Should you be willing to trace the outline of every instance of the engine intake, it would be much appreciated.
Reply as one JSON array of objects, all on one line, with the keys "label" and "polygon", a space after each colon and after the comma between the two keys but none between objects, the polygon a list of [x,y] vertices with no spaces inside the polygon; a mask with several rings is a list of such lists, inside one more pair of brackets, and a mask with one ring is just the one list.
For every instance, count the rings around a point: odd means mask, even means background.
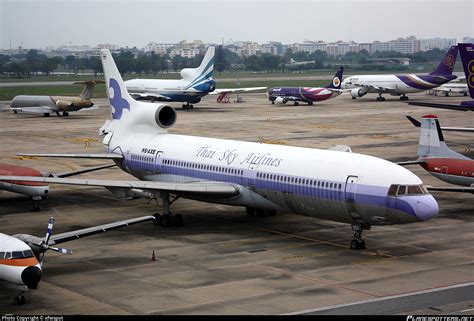
[{"label": "engine intake", "polygon": [[173,126],[176,121],[177,115],[176,116],[176,111],[170,106],[166,105],[162,105],[156,109],[155,114],[155,121],[160,127],[165,129],[170,127]]},{"label": "engine intake", "polygon": [[351,96],[354,98],[361,97],[367,94],[367,90],[364,88],[356,88],[351,90]]}]

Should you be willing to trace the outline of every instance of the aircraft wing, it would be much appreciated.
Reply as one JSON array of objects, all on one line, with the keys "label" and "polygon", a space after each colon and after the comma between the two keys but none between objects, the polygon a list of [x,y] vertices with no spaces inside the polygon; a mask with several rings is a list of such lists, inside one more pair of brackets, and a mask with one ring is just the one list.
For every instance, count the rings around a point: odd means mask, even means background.
[{"label": "aircraft wing", "polygon": [[[452,127],[441,127],[442,130],[449,131],[468,132],[474,132],[474,128],[453,127]],[[410,116],[406,116],[409,121],[416,127],[420,127],[421,125],[421,123],[416,119]]]},{"label": "aircraft wing", "polygon": [[35,113],[39,113],[43,114],[44,113],[48,113],[55,112],[55,109],[53,109],[47,106],[39,106],[35,107],[10,107],[10,110],[14,112],[20,112]]},{"label": "aircraft wing", "polygon": [[155,220],[155,216],[144,216],[137,218],[119,221],[112,223],[97,226],[93,227],[76,230],[54,235],[52,235],[47,245],[54,245],[89,236],[105,232],[111,230],[116,229],[143,222]]},{"label": "aircraft wing", "polygon": [[56,177],[40,177],[18,176],[0,176],[0,181],[19,182],[39,182],[55,184],[75,185],[86,186],[96,186],[108,188],[135,189],[150,191],[160,191],[176,194],[228,197],[236,196],[239,194],[239,190],[235,185],[226,183],[206,182],[180,183],[132,180],[128,181],[108,180],[80,179],[68,179]]},{"label": "aircraft wing", "polygon": [[212,95],[215,95],[223,93],[240,93],[254,91],[265,90],[269,87],[248,87],[246,88],[238,88],[220,89],[216,89],[208,94]]},{"label": "aircraft wing", "polygon": [[474,187],[465,187],[461,186],[457,187],[441,187],[425,186],[431,193],[431,191],[438,192],[455,192],[470,193],[474,193]]},{"label": "aircraft wing", "polygon": [[455,110],[462,111],[474,111],[474,106],[473,106],[453,105],[449,104],[427,103],[421,102],[409,102],[408,104],[410,105],[426,107]]},{"label": "aircraft wing", "polygon": [[116,166],[115,162],[114,164],[108,164],[92,167],[74,171],[59,173],[55,174],[51,173],[47,176],[51,177],[54,177],[63,178],[82,174],[100,170]]},{"label": "aircraft wing", "polygon": [[172,99],[166,96],[155,93],[136,93],[130,92],[130,95],[135,99],[144,99],[149,100],[153,99],[158,100],[170,100]]},{"label": "aircraft wing", "polygon": [[391,90],[392,90],[396,89],[392,87],[387,87],[371,85],[362,83],[354,83],[355,86],[363,88],[370,89],[374,90],[378,92],[383,92]]},{"label": "aircraft wing", "polygon": [[413,161],[408,161],[394,162],[398,165],[404,166],[409,165],[423,164],[427,162],[426,161],[420,160],[411,160]]},{"label": "aircraft wing", "polygon": [[100,159],[123,159],[123,156],[118,154],[111,153],[95,154],[57,154],[59,153],[51,154],[44,154],[30,153],[27,153],[23,154],[17,154],[17,156],[36,157],[48,157],[69,158],[79,158]]}]

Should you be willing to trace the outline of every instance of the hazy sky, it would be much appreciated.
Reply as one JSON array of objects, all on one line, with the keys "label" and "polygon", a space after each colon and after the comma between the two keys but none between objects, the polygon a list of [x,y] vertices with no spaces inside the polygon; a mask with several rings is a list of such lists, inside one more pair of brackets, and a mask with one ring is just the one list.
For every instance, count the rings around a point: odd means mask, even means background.
[{"label": "hazy sky", "polygon": [[237,1],[233,0],[146,0],[0,0],[0,48],[7,48],[21,45],[25,48],[41,48],[51,45],[56,46],[65,44],[94,46],[100,43],[109,43],[125,46],[143,47],[149,42],[174,42],[197,39],[214,43],[226,42],[230,39],[256,41],[261,43],[272,40],[290,43],[309,40],[370,42],[374,40],[390,40],[400,36],[414,35],[419,38],[441,37],[446,38],[456,38],[460,42],[464,36],[474,36],[474,0],[345,0],[310,1],[250,0]]}]

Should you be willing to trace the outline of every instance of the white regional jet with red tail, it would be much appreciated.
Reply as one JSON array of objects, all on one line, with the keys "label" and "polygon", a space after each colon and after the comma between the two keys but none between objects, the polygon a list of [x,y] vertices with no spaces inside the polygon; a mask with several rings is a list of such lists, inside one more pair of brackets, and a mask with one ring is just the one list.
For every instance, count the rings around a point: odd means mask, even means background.
[{"label": "white regional jet with red tail", "polygon": [[[139,180],[106,180],[29,177],[10,177],[0,176],[0,180],[10,179],[76,185],[98,186],[132,192],[137,190],[155,194],[163,200],[163,212],[162,221],[164,225],[182,224],[184,218],[180,214],[173,215],[169,208],[173,202],[181,197],[207,202],[245,207],[248,214],[262,213],[273,214],[277,211],[287,211],[323,219],[351,224],[354,232],[351,248],[358,249],[365,248],[365,243],[361,236],[363,230],[375,225],[402,224],[429,220],[438,214],[438,204],[423,186],[423,182],[412,172],[387,160],[360,154],[335,150],[326,150],[172,134],[166,132],[176,121],[176,111],[168,105],[143,103],[132,99],[125,88],[120,74],[109,51],[101,50],[101,56],[113,118],[102,126],[101,131],[105,136],[103,142],[107,150],[106,154],[89,155],[47,154],[26,154],[32,156],[105,158],[113,159],[121,169],[134,176]],[[397,193],[403,189],[408,192]]]}]

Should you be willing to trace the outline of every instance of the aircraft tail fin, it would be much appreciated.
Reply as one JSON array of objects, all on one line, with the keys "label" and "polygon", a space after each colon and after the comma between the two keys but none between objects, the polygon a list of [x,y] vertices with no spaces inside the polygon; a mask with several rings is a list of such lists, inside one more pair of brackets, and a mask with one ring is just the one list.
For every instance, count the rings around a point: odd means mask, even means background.
[{"label": "aircraft tail fin", "polygon": [[470,44],[460,43],[458,45],[461,58],[466,79],[467,84],[469,89],[470,97],[474,99],[474,44]]},{"label": "aircraft tail fin", "polygon": [[344,67],[342,66],[340,66],[333,78],[331,83],[329,85],[325,86],[325,88],[336,89],[340,89],[342,80]]},{"label": "aircraft tail fin", "polygon": [[465,156],[450,149],[445,143],[441,127],[437,115],[426,115],[421,119],[420,134],[418,150],[418,157],[421,159],[435,157],[451,158],[460,159],[470,159]]},{"label": "aircraft tail fin", "polygon": [[84,81],[74,82],[74,84],[83,84],[84,86],[82,91],[79,96],[79,98],[85,100],[89,100],[92,96],[93,91],[94,87],[96,84],[105,83],[104,81],[100,80],[91,80],[87,81]]},{"label": "aircraft tail fin", "polygon": [[186,68],[181,70],[181,74],[182,78],[189,81],[189,83],[186,87],[186,89],[193,87],[199,86],[200,84],[204,83],[213,77],[214,64],[215,60],[215,46],[209,46],[203,59],[199,67],[195,68]]},{"label": "aircraft tail fin", "polygon": [[429,74],[432,75],[451,75],[455,64],[458,51],[458,47],[456,46],[451,46],[437,67],[434,71]]},{"label": "aircraft tail fin", "polygon": [[131,111],[130,108],[135,102],[128,92],[124,84],[123,80],[119,71],[109,50],[107,49],[101,49],[101,59],[103,67],[106,85],[110,106],[112,110],[112,116],[113,120],[119,120],[122,116],[125,110]]},{"label": "aircraft tail fin", "polygon": [[101,49],[101,59],[103,67],[106,85],[112,116],[112,121],[107,121],[100,130],[101,134],[106,134],[113,132],[115,137],[119,132],[127,135],[142,130],[148,133],[166,133],[166,129],[174,124],[176,117],[176,111],[171,107],[164,104],[153,104],[136,101],[131,97],[126,88],[122,78],[111,54],[108,49]]}]

